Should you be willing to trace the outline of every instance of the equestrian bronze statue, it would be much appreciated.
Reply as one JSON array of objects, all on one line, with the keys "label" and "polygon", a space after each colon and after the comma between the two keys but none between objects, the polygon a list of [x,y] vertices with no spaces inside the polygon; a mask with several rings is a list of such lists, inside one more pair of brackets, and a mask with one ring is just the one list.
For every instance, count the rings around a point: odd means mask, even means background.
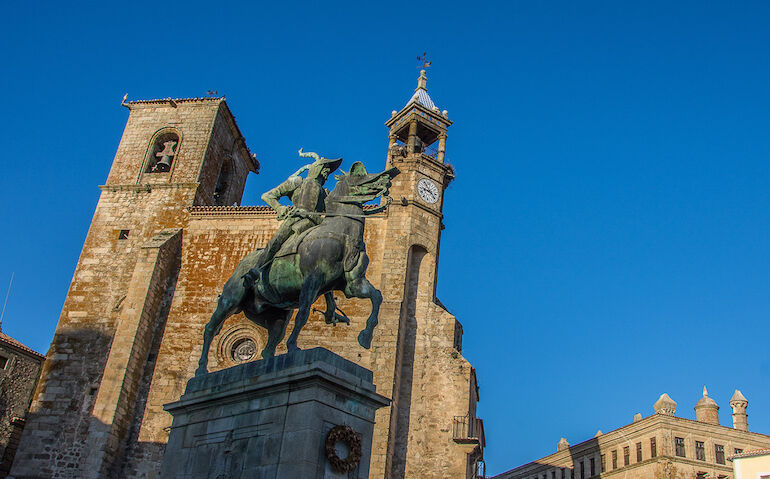
[{"label": "equestrian bronze statue", "polygon": [[[225,285],[216,309],[205,328],[202,354],[195,376],[207,373],[208,355],[212,339],[218,334],[225,320],[232,315],[241,312],[254,323],[267,329],[268,339],[262,354],[263,359],[272,357],[285,332],[293,311],[297,309],[293,331],[286,343],[289,353],[298,350],[297,339],[310,314],[312,304],[323,295],[326,302],[325,321],[330,324],[350,320],[343,314],[338,314],[332,291],[342,291],[347,298],[369,298],[373,307],[364,327],[358,336],[358,342],[364,349],[370,347],[383,295],[364,277],[369,261],[363,241],[365,217],[385,210],[392,201],[388,194],[392,179],[400,172],[396,167],[376,174],[368,174],[362,162],[354,162],[349,172],[336,176],[337,184],[329,194],[307,182],[313,181],[322,185],[329,173],[335,170],[341,160],[329,160],[300,150],[301,155],[315,158],[314,163],[302,168],[280,186],[262,196],[278,213],[282,223],[276,235],[284,228],[284,236],[270,242],[265,250],[256,250],[242,259]],[[279,204],[275,195],[291,196],[292,201],[303,202],[302,188],[309,197],[317,193],[323,204],[313,206],[312,201],[287,207]],[[381,205],[364,211],[363,205],[381,196],[387,200]],[[308,177],[303,179],[298,174],[308,169]],[[300,224],[303,219],[311,221]]]}]

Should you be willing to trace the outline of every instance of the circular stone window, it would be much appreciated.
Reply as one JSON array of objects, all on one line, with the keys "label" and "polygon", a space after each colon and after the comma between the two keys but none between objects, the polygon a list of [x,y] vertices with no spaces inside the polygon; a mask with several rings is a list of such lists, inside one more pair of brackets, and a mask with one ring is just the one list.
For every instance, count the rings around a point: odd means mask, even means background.
[{"label": "circular stone window", "polygon": [[244,362],[249,361],[255,357],[257,348],[256,343],[250,338],[242,338],[235,343],[232,347],[232,359],[237,362]]}]

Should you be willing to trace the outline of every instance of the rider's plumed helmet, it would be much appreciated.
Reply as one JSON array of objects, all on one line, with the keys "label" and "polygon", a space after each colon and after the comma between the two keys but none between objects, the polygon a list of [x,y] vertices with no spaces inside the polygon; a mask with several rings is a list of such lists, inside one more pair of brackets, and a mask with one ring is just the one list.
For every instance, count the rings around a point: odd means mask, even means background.
[{"label": "rider's plumed helmet", "polygon": [[331,159],[322,157],[316,153],[312,152],[304,152],[301,148],[299,151],[299,156],[314,158],[315,161],[310,165],[307,178],[312,179],[319,177],[325,167],[329,169],[329,174],[335,171],[341,164],[343,160],[342,158]]}]

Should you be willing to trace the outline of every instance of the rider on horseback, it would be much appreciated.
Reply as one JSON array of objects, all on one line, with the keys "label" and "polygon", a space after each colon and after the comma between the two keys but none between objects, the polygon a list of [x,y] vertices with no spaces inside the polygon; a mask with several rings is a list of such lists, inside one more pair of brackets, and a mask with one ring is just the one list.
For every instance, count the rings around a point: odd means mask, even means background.
[{"label": "rider on horseback", "polygon": [[[304,153],[300,148],[299,153],[300,157],[307,157],[314,158],[314,162],[304,166],[279,185],[265,193],[261,196],[262,200],[278,213],[278,219],[283,221],[273,237],[259,255],[256,265],[243,276],[245,286],[250,287],[259,279],[260,275],[270,263],[283,244],[293,235],[302,233],[311,227],[320,224],[322,218],[320,213],[325,211],[325,200],[327,193],[323,186],[329,175],[340,166],[343,158],[333,159],[328,159],[311,152]],[[293,206],[284,206],[279,203],[280,197],[289,197]],[[303,179],[300,175],[303,171],[308,171],[307,177]]]}]

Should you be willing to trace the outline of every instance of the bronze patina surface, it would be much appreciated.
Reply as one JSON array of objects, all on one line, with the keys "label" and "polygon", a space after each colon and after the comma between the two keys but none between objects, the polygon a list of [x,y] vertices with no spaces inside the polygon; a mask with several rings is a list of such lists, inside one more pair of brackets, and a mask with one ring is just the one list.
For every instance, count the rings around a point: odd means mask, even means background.
[{"label": "bronze patina surface", "polygon": [[[297,337],[308,319],[312,304],[321,296],[325,297],[327,309],[324,315],[327,323],[348,322],[344,314],[338,314],[332,291],[341,291],[349,298],[368,298],[373,305],[365,327],[358,335],[358,343],[365,348],[369,349],[383,296],[365,277],[369,259],[366,253],[363,238],[365,216],[385,210],[390,202],[388,194],[392,179],[400,172],[396,167],[371,175],[361,162],[354,162],[349,172],[338,175],[336,187],[327,195],[322,186],[328,174],[339,166],[341,160],[329,160],[312,153],[305,153],[317,160],[292,175],[278,187],[264,194],[263,199],[278,212],[283,223],[265,249],[254,251],[242,259],[225,285],[216,309],[204,330],[203,350],[195,376],[207,373],[208,354],[212,340],[228,317],[241,311],[249,320],[268,330],[268,341],[262,353],[263,358],[272,357],[278,344],[283,338],[292,313],[296,309],[295,325],[286,344],[289,352],[298,350]],[[364,212],[363,205],[381,196],[388,198],[384,205]],[[277,199],[288,195],[294,203],[291,207],[281,206]],[[299,176],[305,169],[310,170],[306,179]]]}]

